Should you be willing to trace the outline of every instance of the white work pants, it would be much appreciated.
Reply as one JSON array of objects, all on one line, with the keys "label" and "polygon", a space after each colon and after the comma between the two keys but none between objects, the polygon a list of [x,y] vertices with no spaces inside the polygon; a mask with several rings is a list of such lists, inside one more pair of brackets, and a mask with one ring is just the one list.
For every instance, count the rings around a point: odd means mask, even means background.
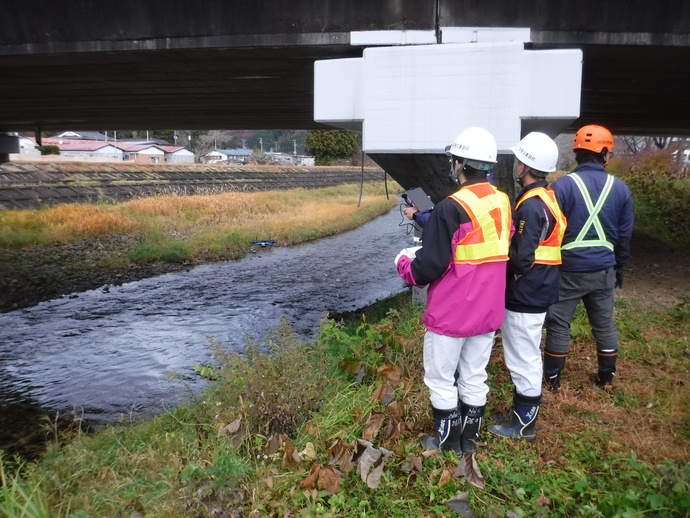
[{"label": "white work pants", "polygon": [[512,380],[518,393],[525,396],[532,397],[541,395],[541,388],[543,369],[541,350],[542,327],[547,313],[523,313],[506,310],[502,331],[502,339],[505,362],[510,372]]},{"label": "white work pants", "polygon": [[[482,406],[486,404],[488,390],[486,368],[489,361],[495,333],[494,332],[472,337],[451,337],[437,334],[427,330],[424,339],[424,362],[425,374],[424,381],[430,392],[431,403],[434,408],[442,410],[454,409],[459,406],[458,397],[464,403],[474,406]],[[456,371],[458,376],[456,385]]]}]

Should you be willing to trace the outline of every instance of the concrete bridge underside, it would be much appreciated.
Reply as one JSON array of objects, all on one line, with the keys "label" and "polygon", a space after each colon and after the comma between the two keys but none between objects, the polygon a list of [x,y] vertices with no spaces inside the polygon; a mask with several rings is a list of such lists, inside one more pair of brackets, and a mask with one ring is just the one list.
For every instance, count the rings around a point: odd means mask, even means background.
[{"label": "concrete bridge underside", "polygon": [[[438,36],[443,27],[483,27],[530,28],[530,49],[580,48],[583,52],[581,115],[568,129],[573,130],[583,124],[596,123],[609,127],[617,134],[687,136],[690,132],[690,89],[688,85],[690,58],[690,2],[679,0],[610,0],[606,2],[571,2],[547,0],[393,0],[378,2],[351,0],[236,2],[209,0],[201,2],[73,0],[69,2],[43,2],[39,0],[7,0],[0,7],[0,131],[19,131],[189,129],[311,129],[323,127],[313,121],[314,61],[362,56],[365,46],[351,44],[352,31],[431,31]],[[416,182],[409,177],[409,165],[403,167],[392,157],[373,157],[405,187]],[[438,157],[417,157],[423,162],[436,162]],[[444,193],[446,187],[437,187],[436,198]]]},{"label": "concrete bridge underside", "polygon": [[64,130],[165,129],[307,129],[319,127],[313,120],[313,64],[315,60],[361,56],[364,48],[350,44],[350,31],[395,30],[437,31],[442,27],[530,27],[533,49],[582,48],[584,56],[581,117],[572,127],[591,122],[607,125],[620,134],[687,134],[690,127],[690,90],[687,86],[690,57],[690,3],[682,0],[610,0],[606,2],[555,2],[551,0],[499,0],[489,3],[478,0],[392,0],[381,2],[350,0],[235,2],[208,0],[203,2],[129,1],[112,3],[89,0],[46,2],[38,0],[8,0],[0,8],[0,131]]}]

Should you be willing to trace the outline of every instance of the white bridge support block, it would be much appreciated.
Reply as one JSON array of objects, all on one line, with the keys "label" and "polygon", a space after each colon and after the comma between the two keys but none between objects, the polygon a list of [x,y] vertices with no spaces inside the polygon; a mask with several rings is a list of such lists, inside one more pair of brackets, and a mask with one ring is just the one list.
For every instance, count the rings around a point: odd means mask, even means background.
[{"label": "white bridge support block", "polygon": [[363,129],[363,150],[368,153],[439,153],[467,126],[482,126],[495,135],[500,153],[508,153],[526,131],[540,130],[554,137],[579,115],[582,65],[582,52],[577,49],[533,51],[524,49],[524,33],[509,33],[513,41],[433,44],[366,48],[362,58],[316,61],[315,66],[314,116],[316,122],[349,129]]}]

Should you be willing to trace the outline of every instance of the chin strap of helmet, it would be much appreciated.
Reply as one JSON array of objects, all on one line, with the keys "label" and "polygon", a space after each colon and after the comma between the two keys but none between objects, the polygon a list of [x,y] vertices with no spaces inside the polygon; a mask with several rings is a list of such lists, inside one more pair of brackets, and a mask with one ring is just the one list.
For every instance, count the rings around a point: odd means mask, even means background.
[{"label": "chin strap of helmet", "polygon": [[[451,156],[450,161],[450,171],[449,176],[456,185],[460,185],[458,178],[458,173],[462,172],[467,162],[468,159]],[[460,163],[460,167],[458,168],[458,172],[456,175],[454,164],[455,166],[456,159]]]}]

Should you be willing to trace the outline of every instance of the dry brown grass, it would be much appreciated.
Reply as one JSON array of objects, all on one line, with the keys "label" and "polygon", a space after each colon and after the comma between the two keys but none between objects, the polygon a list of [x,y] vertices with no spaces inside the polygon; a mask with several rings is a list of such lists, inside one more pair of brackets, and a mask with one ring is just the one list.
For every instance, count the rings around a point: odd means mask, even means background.
[{"label": "dry brown grass", "polygon": [[[222,233],[246,231],[256,235],[283,235],[286,243],[300,240],[300,231],[309,226],[315,226],[314,237],[321,237],[323,228],[330,229],[329,234],[345,230],[341,225],[343,218],[352,218],[351,228],[382,212],[383,206],[390,207],[397,201],[394,196],[386,200],[380,192],[363,196],[358,208],[358,186],[351,185],[317,190],[294,189],[287,191],[243,192],[226,192],[217,194],[184,196],[168,195],[136,199],[114,205],[95,205],[85,204],[65,205],[39,210],[6,211],[0,214],[0,234],[5,242],[20,246],[39,244],[62,243],[109,234],[143,234],[149,232],[189,236],[211,232]],[[29,239],[21,234],[27,231],[32,233]],[[367,186],[367,190],[380,190],[375,186]]]},{"label": "dry brown grass", "polygon": [[[624,357],[619,358],[613,393],[606,392],[594,386],[588,376],[597,370],[596,347],[591,338],[575,340],[571,345],[559,392],[544,391],[538,426],[538,438],[533,444],[544,462],[557,462],[568,453],[569,440],[595,432],[599,446],[605,454],[626,454],[633,449],[640,459],[655,464],[667,459],[686,461],[690,460],[690,440],[680,432],[688,427],[684,422],[690,400],[690,378],[683,366],[674,366],[671,362],[657,365],[630,360]],[[503,352],[499,339],[492,353],[491,363],[500,366],[498,375],[493,378],[494,384],[510,382],[509,374],[503,363]],[[502,411],[509,407],[511,401],[500,401],[495,404]]]}]

